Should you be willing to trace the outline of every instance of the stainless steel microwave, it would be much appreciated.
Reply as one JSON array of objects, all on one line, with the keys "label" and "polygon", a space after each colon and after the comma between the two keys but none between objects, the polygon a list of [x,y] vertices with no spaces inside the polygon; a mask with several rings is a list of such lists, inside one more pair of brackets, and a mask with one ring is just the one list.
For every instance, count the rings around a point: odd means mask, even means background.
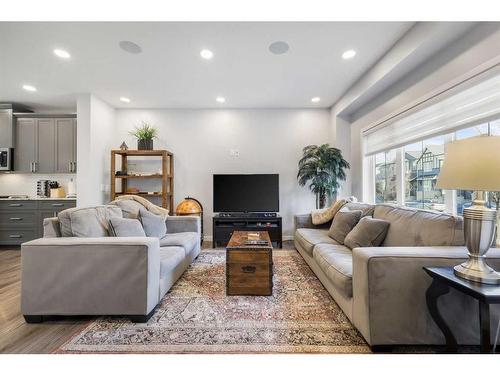
[{"label": "stainless steel microwave", "polygon": [[13,149],[11,148],[0,148],[0,171],[11,171],[13,168]]}]

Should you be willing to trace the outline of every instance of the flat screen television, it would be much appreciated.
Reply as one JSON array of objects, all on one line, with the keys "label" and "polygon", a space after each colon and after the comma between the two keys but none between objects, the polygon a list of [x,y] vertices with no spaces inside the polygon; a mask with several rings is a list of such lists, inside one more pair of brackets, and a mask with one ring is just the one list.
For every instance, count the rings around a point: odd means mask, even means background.
[{"label": "flat screen television", "polygon": [[213,202],[214,212],[279,212],[279,174],[213,174]]}]

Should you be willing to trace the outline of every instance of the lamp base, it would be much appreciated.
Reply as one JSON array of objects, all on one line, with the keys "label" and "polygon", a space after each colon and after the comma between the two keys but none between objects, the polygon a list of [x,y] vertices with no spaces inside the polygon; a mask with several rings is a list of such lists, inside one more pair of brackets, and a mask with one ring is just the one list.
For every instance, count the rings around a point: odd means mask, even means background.
[{"label": "lamp base", "polygon": [[500,284],[500,273],[495,271],[485,263],[484,258],[470,257],[468,261],[454,267],[454,271],[455,275],[461,278],[471,281],[487,284],[497,285]]},{"label": "lamp base", "polygon": [[463,214],[464,220],[464,232],[465,242],[470,255],[468,261],[459,265],[454,268],[455,275],[464,279],[480,283],[497,285],[500,284],[500,273],[496,272],[489,266],[485,263],[485,256],[491,245],[495,234],[496,218],[496,211],[486,207],[486,196],[484,192],[476,192],[475,198],[471,207],[464,208]]}]

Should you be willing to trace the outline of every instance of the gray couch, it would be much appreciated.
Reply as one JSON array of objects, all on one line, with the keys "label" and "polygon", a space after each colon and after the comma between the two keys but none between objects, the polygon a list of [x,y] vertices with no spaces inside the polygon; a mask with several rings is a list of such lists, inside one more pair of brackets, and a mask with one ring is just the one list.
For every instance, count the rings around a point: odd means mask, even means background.
[{"label": "gray couch", "polygon": [[41,322],[45,316],[96,315],[126,316],[134,321],[141,322],[147,321],[162,298],[197,256],[200,252],[200,218],[195,216],[170,216],[166,219],[167,233],[162,239],[143,237],[101,237],[93,238],[61,236],[61,224],[58,218],[44,219],[44,237],[21,245],[22,271],[21,311],[27,322]]},{"label": "gray couch", "polygon": [[[389,221],[390,225],[386,238],[381,247],[360,248],[350,249],[337,243],[327,235],[331,222],[318,226],[313,226],[310,215],[296,215],[295,220],[296,231],[294,240],[296,248],[343,311],[363,336],[369,345],[375,348],[394,345],[422,345],[445,344],[444,337],[429,315],[426,305],[425,292],[432,280],[423,270],[423,266],[453,266],[467,259],[467,251],[464,245],[462,218],[440,213],[385,204],[373,205],[358,203],[349,203],[342,209],[363,209],[364,214]],[[473,299],[453,290],[439,299],[439,308],[460,344],[479,345],[478,305]],[[496,269],[500,269],[500,249],[490,249],[488,263]],[[492,306],[491,313],[499,317],[500,308]],[[492,319],[492,328],[496,329],[497,319]]]}]

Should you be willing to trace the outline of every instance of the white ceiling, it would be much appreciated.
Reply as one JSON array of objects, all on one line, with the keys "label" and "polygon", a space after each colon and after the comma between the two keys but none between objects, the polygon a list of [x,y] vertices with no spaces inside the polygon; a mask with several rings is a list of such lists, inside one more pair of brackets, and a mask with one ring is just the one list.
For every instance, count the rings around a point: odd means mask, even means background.
[{"label": "white ceiling", "polygon": [[[117,108],[282,108],[329,107],[414,24],[409,22],[317,22],[287,23],[283,22],[223,23],[139,23],[135,22],[103,23],[10,23],[2,22],[0,28],[0,101],[25,103],[37,109],[75,108],[76,93],[91,92]],[[285,41],[290,45],[289,53],[282,55],[273,55],[267,50],[270,43],[280,40]],[[143,52],[137,55],[126,53],[117,46],[122,40],[129,40],[141,45]],[[69,61],[60,60],[52,52],[54,48],[62,48],[70,52],[72,57]],[[200,58],[199,53],[204,47],[212,50],[216,56],[209,62]],[[357,56],[350,60],[342,60],[341,53],[348,49],[356,49]],[[39,90],[32,94],[22,89],[22,84],[31,84]],[[221,105],[215,101],[216,96],[224,96],[227,102]],[[129,97],[132,103],[126,104],[118,101],[121,96]],[[310,100],[314,96],[321,96],[321,103],[313,104]]]}]

